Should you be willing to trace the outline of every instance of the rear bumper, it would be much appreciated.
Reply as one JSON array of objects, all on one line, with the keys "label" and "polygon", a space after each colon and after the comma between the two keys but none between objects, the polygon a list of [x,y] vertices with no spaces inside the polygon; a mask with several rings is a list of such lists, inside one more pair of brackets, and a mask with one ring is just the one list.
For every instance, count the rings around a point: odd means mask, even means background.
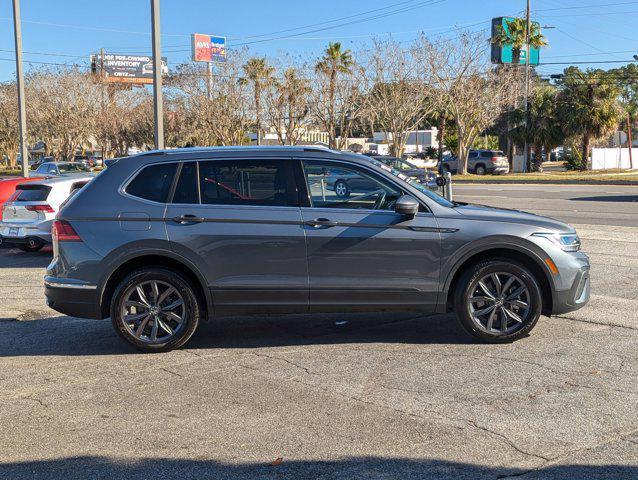
[{"label": "rear bumper", "polygon": [[570,289],[566,290],[559,290],[555,291],[552,314],[557,315],[577,310],[586,305],[590,297],[590,283],[589,266],[583,266],[578,272]]},{"label": "rear bumper", "polygon": [[47,304],[49,307],[63,314],[75,317],[86,318],[99,319],[103,318],[99,304],[99,300],[98,291],[96,286],[78,282],[67,279],[62,279],[49,276],[45,276],[45,293]]},{"label": "rear bumper", "polygon": [[492,174],[506,174],[510,172],[509,166],[496,166],[494,167],[488,167],[486,171]]},{"label": "rear bumper", "polygon": [[[0,240],[3,245],[19,245],[28,243],[29,239],[36,239],[43,243],[52,243],[51,228],[51,221],[45,221],[37,224],[15,224],[7,222],[0,222]],[[13,229],[16,229],[15,233],[11,236],[10,234]]]},{"label": "rear bumper", "polygon": [[0,247],[10,247],[18,245],[26,245],[32,238],[39,242],[47,244],[51,244],[51,236],[30,235],[21,237],[14,237],[4,236],[0,235]]}]

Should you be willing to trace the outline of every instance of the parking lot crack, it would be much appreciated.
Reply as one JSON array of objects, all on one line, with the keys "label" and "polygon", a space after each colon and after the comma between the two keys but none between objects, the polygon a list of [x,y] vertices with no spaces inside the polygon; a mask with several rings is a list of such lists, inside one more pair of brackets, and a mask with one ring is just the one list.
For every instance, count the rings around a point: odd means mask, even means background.
[{"label": "parking lot crack", "polygon": [[546,462],[552,460],[551,458],[538,454],[526,451],[520,447],[512,440],[504,434],[493,430],[478,424],[476,421],[469,419],[465,419],[465,422],[475,428],[483,431],[492,435],[500,438],[505,441],[508,445],[516,451],[526,456],[537,458],[542,460]]},{"label": "parking lot crack", "polygon": [[263,353],[251,352],[254,355],[258,357],[262,357],[274,360],[282,361],[299,369],[303,370],[306,374],[311,375],[319,375],[310,371],[308,368],[294,362],[285,358],[266,354]]}]

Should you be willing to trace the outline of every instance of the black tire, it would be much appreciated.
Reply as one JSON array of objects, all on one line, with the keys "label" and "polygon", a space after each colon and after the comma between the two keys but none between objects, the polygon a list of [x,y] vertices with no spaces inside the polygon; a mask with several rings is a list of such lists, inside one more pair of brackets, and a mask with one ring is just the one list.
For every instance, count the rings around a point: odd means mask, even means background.
[{"label": "black tire", "polygon": [[25,252],[36,252],[40,250],[44,247],[44,243],[35,239],[31,238],[27,240],[27,243],[18,245],[19,249]]},{"label": "black tire", "polygon": [[346,198],[350,196],[351,191],[349,186],[345,180],[340,180],[335,181],[333,188],[336,195],[341,198]]},{"label": "black tire", "polygon": [[476,175],[485,175],[486,173],[486,168],[484,165],[480,164],[475,167],[475,171]]},{"label": "black tire", "polygon": [[[159,267],[150,267],[137,270],[126,276],[118,285],[113,295],[110,307],[111,320],[115,329],[120,336],[139,350],[145,352],[166,352],[183,346],[193,335],[204,312],[203,301],[199,298],[192,283],[179,273],[175,271]],[[124,322],[122,314],[123,304],[130,290],[142,282],[150,282],[155,281],[174,288],[179,294],[183,300],[184,324],[173,336],[162,342],[150,343],[135,336]],[[152,325],[153,319],[148,323]]]},{"label": "black tire", "polygon": [[[468,268],[461,276],[454,292],[454,306],[457,317],[465,330],[476,338],[489,343],[507,343],[512,342],[528,335],[537,323],[542,311],[542,298],[541,289],[538,282],[531,271],[521,264],[505,258],[494,258],[483,261]],[[518,310],[514,312],[523,322],[518,322],[507,316],[504,311],[506,306],[495,308],[497,311],[495,324],[502,328],[504,322],[506,330],[509,322],[517,328],[504,332],[487,330],[473,318],[473,313],[476,314],[470,301],[479,289],[479,282],[492,274],[508,279],[507,274],[517,278],[511,288],[515,288],[520,284],[528,289],[524,303],[528,305],[525,315],[521,315]],[[510,309],[517,309],[521,307],[509,305]],[[482,306],[490,306],[491,304],[486,303]],[[504,291],[503,296],[508,294]]]}]

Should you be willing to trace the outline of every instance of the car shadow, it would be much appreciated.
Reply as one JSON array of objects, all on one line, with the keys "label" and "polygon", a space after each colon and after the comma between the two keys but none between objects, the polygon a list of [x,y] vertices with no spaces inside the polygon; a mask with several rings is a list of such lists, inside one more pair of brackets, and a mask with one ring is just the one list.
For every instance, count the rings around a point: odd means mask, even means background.
[{"label": "car shadow", "polygon": [[43,249],[37,252],[25,252],[17,248],[4,247],[0,249],[0,268],[44,268],[51,262],[52,256],[52,248],[46,245]]},{"label": "car shadow", "polygon": [[262,463],[235,461],[229,463],[207,458],[187,459],[159,457],[124,460],[106,456],[80,456],[17,462],[6,462],[0,465],[6,478],[14,480],[77,480],[89,478],[107,478],[111,480],[132,480],[154,478],[177,478],[185,480],[215,479],[278,480],[286,479],[347,478],[419,479],[426,478],[441,480],[471,479],[475,480],[523,477],[531,480],[574,479],[603,480],[638,478],[638,467],[612,464],[602,465],[573,464],[548,466],[539,469],[497,468],[465,462],[457,462],[435,459],[424,459],[372,456],[344,457],[333,460],[288,460],[275,454],[273,459]]},{"label": "car shadow", "polygon": [[[256,317],[225,317],[202,323],[184,349],[252,349],[269,347],[356,343],[437,344],[475,344],[475,340],[465,333],[452,315],[421,315],[413,313],[351,313],[347,314],[327,314]],[[118,337],[109,320],[88,320],[62,316],[19,321],[14,318],[0,318],[0,357],[64,355],[74,356],[111,355],[122,355],[138,352],[134,348]]]},{"label": "car shadow", "polygon": [[603,202],[616,202],[620,203],[633,202],[638,202],[638,195],[602,195],[598,196],[577,197],[568,199],[568,200],[573,201],[580,201]]}]

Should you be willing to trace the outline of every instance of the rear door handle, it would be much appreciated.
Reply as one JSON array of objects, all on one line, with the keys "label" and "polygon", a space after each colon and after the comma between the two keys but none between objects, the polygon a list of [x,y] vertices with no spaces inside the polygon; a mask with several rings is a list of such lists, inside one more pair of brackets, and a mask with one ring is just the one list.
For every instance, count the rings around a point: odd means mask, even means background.
[{"label": "rear door handle", "polygon": [[337,223],[330,220],[326,218],[316,218],[316,219],[306,222],[306,224],[315,228],[327,228],[332,227],[337,225]]},{"label": "rear door handle", "polygon": [[173,218],[173,221],[177,223],[185,225],[188,224],[199,223],[204,222],[204,218],[189,214],[186,214]]}]

